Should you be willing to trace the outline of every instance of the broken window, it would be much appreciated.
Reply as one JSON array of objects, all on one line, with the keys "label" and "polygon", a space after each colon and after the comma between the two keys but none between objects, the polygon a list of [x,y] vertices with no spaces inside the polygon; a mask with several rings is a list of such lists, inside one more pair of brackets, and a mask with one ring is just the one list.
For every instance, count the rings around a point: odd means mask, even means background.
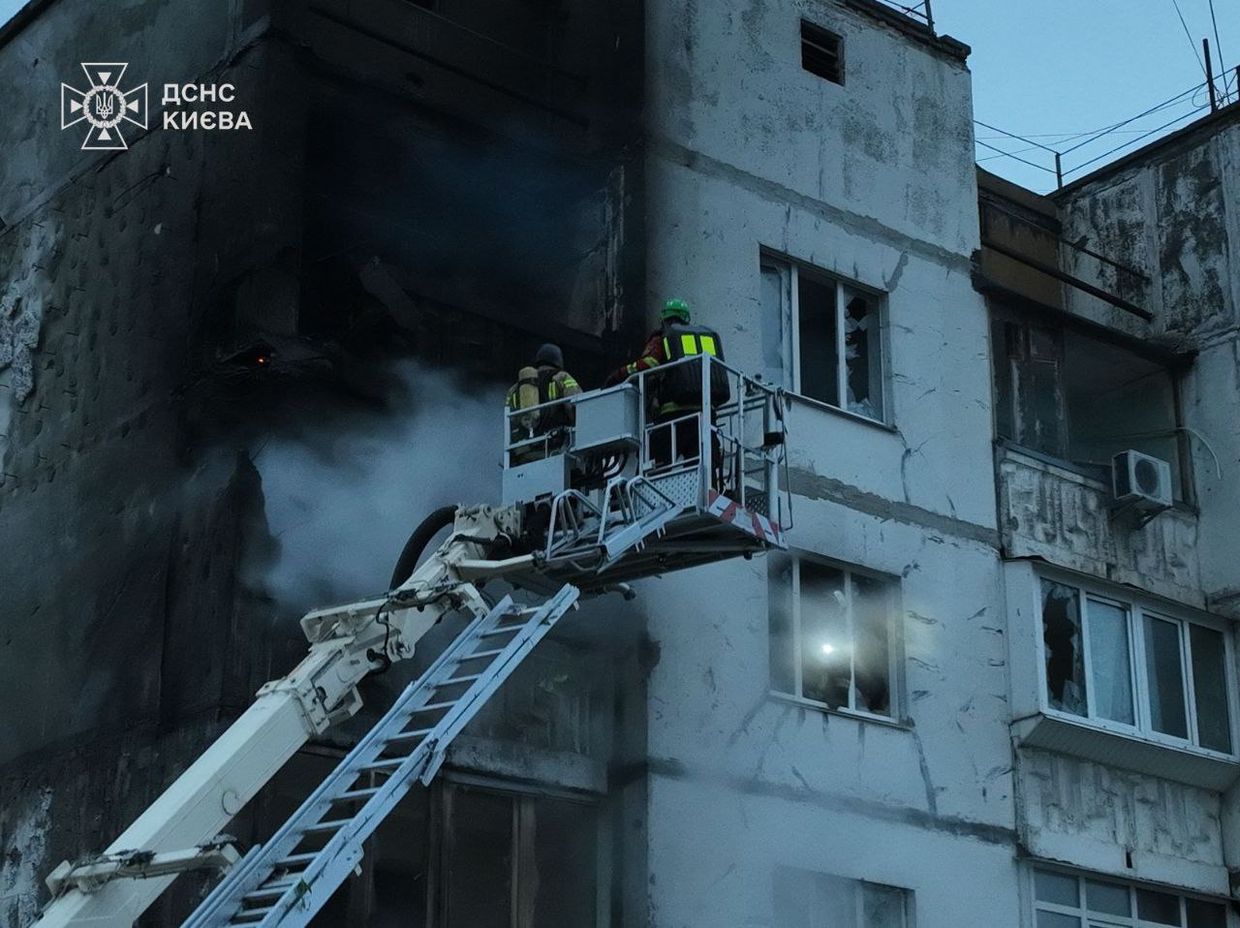
[{"label": "broken window", "polygon": [[1108,481],[1113,455],[1132,448],[1169,462],[1176,496],[1182,499],[1181,442],[1174,378],[1166,366],[1134,352],[1061,325],[1036,322],[1014,313],[996,312],[993,323],[992,340],[995,384],[995,417],[997,436],[1038,452],[1071,462]]},{"label": "broken window", "polygon": [[805,266],[764,255],[761,264],[761,336],[765,379],[808,398],[879,421],[885,421],[882,321],[882,302],[879,295]]},{"label": "broken window", "polygon": [[1043,578],[1041,586],[1046,695],[1048,708],[1082,717],[1098,719],[1164,735],[1227,754],[1232,754],[1231,720],[1229,710],[1231,679],[1227,669],[1229,644],[1223,628],[1148,610],[1142,602],[1119,599],[1073,585]]},{"label": "broken window", "polygon": [[1036,928],[1100,928],[1104,926],[1128,926],[1132,928],[1159,928],[1164,925],[1182,928],[1225,928],[1227,922],[1226,905],[1223,901],[1183,896],[1112,879],[1099,879],[1056,870],[1037,868],[1033,874]]},{"label": "broken window", "polygon": [[1044,580],[1042,585],[1043,595],[1042,615],[1048,702],[1052,708],[1082,716],[1087,716],[1086,687],[1083,639],[1080,614],[1079,596],[1076,590],[1063,585]]},{"label": "broken window", "polygon": [[907,928],[910,896],[907,890],[885,885],[781,866],[775,870],[773,884],[773,928]]},{"label": "broken window", "polygon": [[772,689],[829,707],[893,717],[894,661],[893,634],[895,608],[894,583],[800,556],[771,555],[769,566],[770,673]]},{"label": "broken window", "polygon": [[842,85],[844,81],[843,62],[843,40],[839,35],[802,19],[801,24],[801,37],[802,65],[805,70],[834,83]]}]

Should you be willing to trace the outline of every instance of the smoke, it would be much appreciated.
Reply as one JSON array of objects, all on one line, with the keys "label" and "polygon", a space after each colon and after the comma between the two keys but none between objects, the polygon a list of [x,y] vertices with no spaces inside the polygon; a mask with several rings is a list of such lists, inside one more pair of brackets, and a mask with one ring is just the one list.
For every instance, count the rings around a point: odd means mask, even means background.
[{"label": "smoke", "polygon": [[402,362],[389,367],[391,389],[379,408],[326,415],[291,438],[274,438],[255,452],[255,462],[262,477],[268,525],[279,546],[279,556],[262,581],[282,610],[295,610],[298,615],[310,608],[378,596],[385,592],[396,560],[409,534],[430,510],[451,503],[499,502],[503,393],[499,387],[470,385],[459,377],[412,362]]}]

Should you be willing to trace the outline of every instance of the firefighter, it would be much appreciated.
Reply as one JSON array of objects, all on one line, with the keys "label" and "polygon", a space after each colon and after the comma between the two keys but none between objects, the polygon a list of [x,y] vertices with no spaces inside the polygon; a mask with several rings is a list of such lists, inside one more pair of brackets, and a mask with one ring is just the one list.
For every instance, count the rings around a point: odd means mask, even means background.
[{"label": "firefighter", "polygon": [[[559,346],[546,342],[537,350],[532,364],[522,367],[518,373],[518,381],[508,390],[506,406],[513,411],[532,409],[527,413],[522,413],[511,419],[517,428],[511,437],[513,441],[552,434],[572,424],[574,411],[567,399],[582,392],[578,383],[564,368],[563,354]],[[540,449],[530,447],[514,453],[526,460],[541,457]],[[545,408],[534,408],[548,403],[557,403]]]},{"label": "firefighter", "polygon": [[[675,440],[675,458],[687,460],[698,457],[699,414],[702,408],[701,370],[699,364],[688,362],[647,378],[648,394],[652,399],[653,428],[650,433],[651,458],[659,465],[673,463],[673,433]],[[682,299],[669,299],[661,311],[662,327],[651,334],[639,358],[615,370],[608,379],[608,384],[618,383],[635,374],[696,355],[708,354],[722,361],[724,357],[721,337],[713,329],[692,325],[689,305]],[[727,401],[729,394],[727,374],[721,366],[712,365],[710,373],[711,402],[716,406]]]}]

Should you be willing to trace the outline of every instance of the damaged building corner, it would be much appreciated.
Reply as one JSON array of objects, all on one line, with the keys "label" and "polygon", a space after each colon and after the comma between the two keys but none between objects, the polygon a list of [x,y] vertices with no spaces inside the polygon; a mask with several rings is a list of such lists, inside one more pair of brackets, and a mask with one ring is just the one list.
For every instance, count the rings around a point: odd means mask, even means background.
[{"label": "damaged building corner", "polygon": [[790,0],[643,3],[582,0],[269,0],[224,4],[33,0],[0,21],[0,86],[14,88],[0,131],[0,811],[0,926],[298,925],[445,928],[867,928],[1236,926],[1240,864],[1240,572],[1235,555],[1240,504],[1240,103],[1227,103],[1043,195],[976,163],[970,47],[942,33],[930,1]]}]

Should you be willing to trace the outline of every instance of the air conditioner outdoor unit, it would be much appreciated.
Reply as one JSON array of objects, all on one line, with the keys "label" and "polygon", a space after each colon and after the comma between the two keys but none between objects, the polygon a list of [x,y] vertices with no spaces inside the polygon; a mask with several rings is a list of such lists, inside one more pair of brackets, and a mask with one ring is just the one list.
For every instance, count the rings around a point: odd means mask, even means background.
[{"label": "air conditioner outdoor unit", "polygon": [[1171,507],[1173,503],[1170,464],[1166,461],[1132,449],[1114,455],[1112,476],[1115,507],[1129,508],[1146,513],[1156,514]]}]

